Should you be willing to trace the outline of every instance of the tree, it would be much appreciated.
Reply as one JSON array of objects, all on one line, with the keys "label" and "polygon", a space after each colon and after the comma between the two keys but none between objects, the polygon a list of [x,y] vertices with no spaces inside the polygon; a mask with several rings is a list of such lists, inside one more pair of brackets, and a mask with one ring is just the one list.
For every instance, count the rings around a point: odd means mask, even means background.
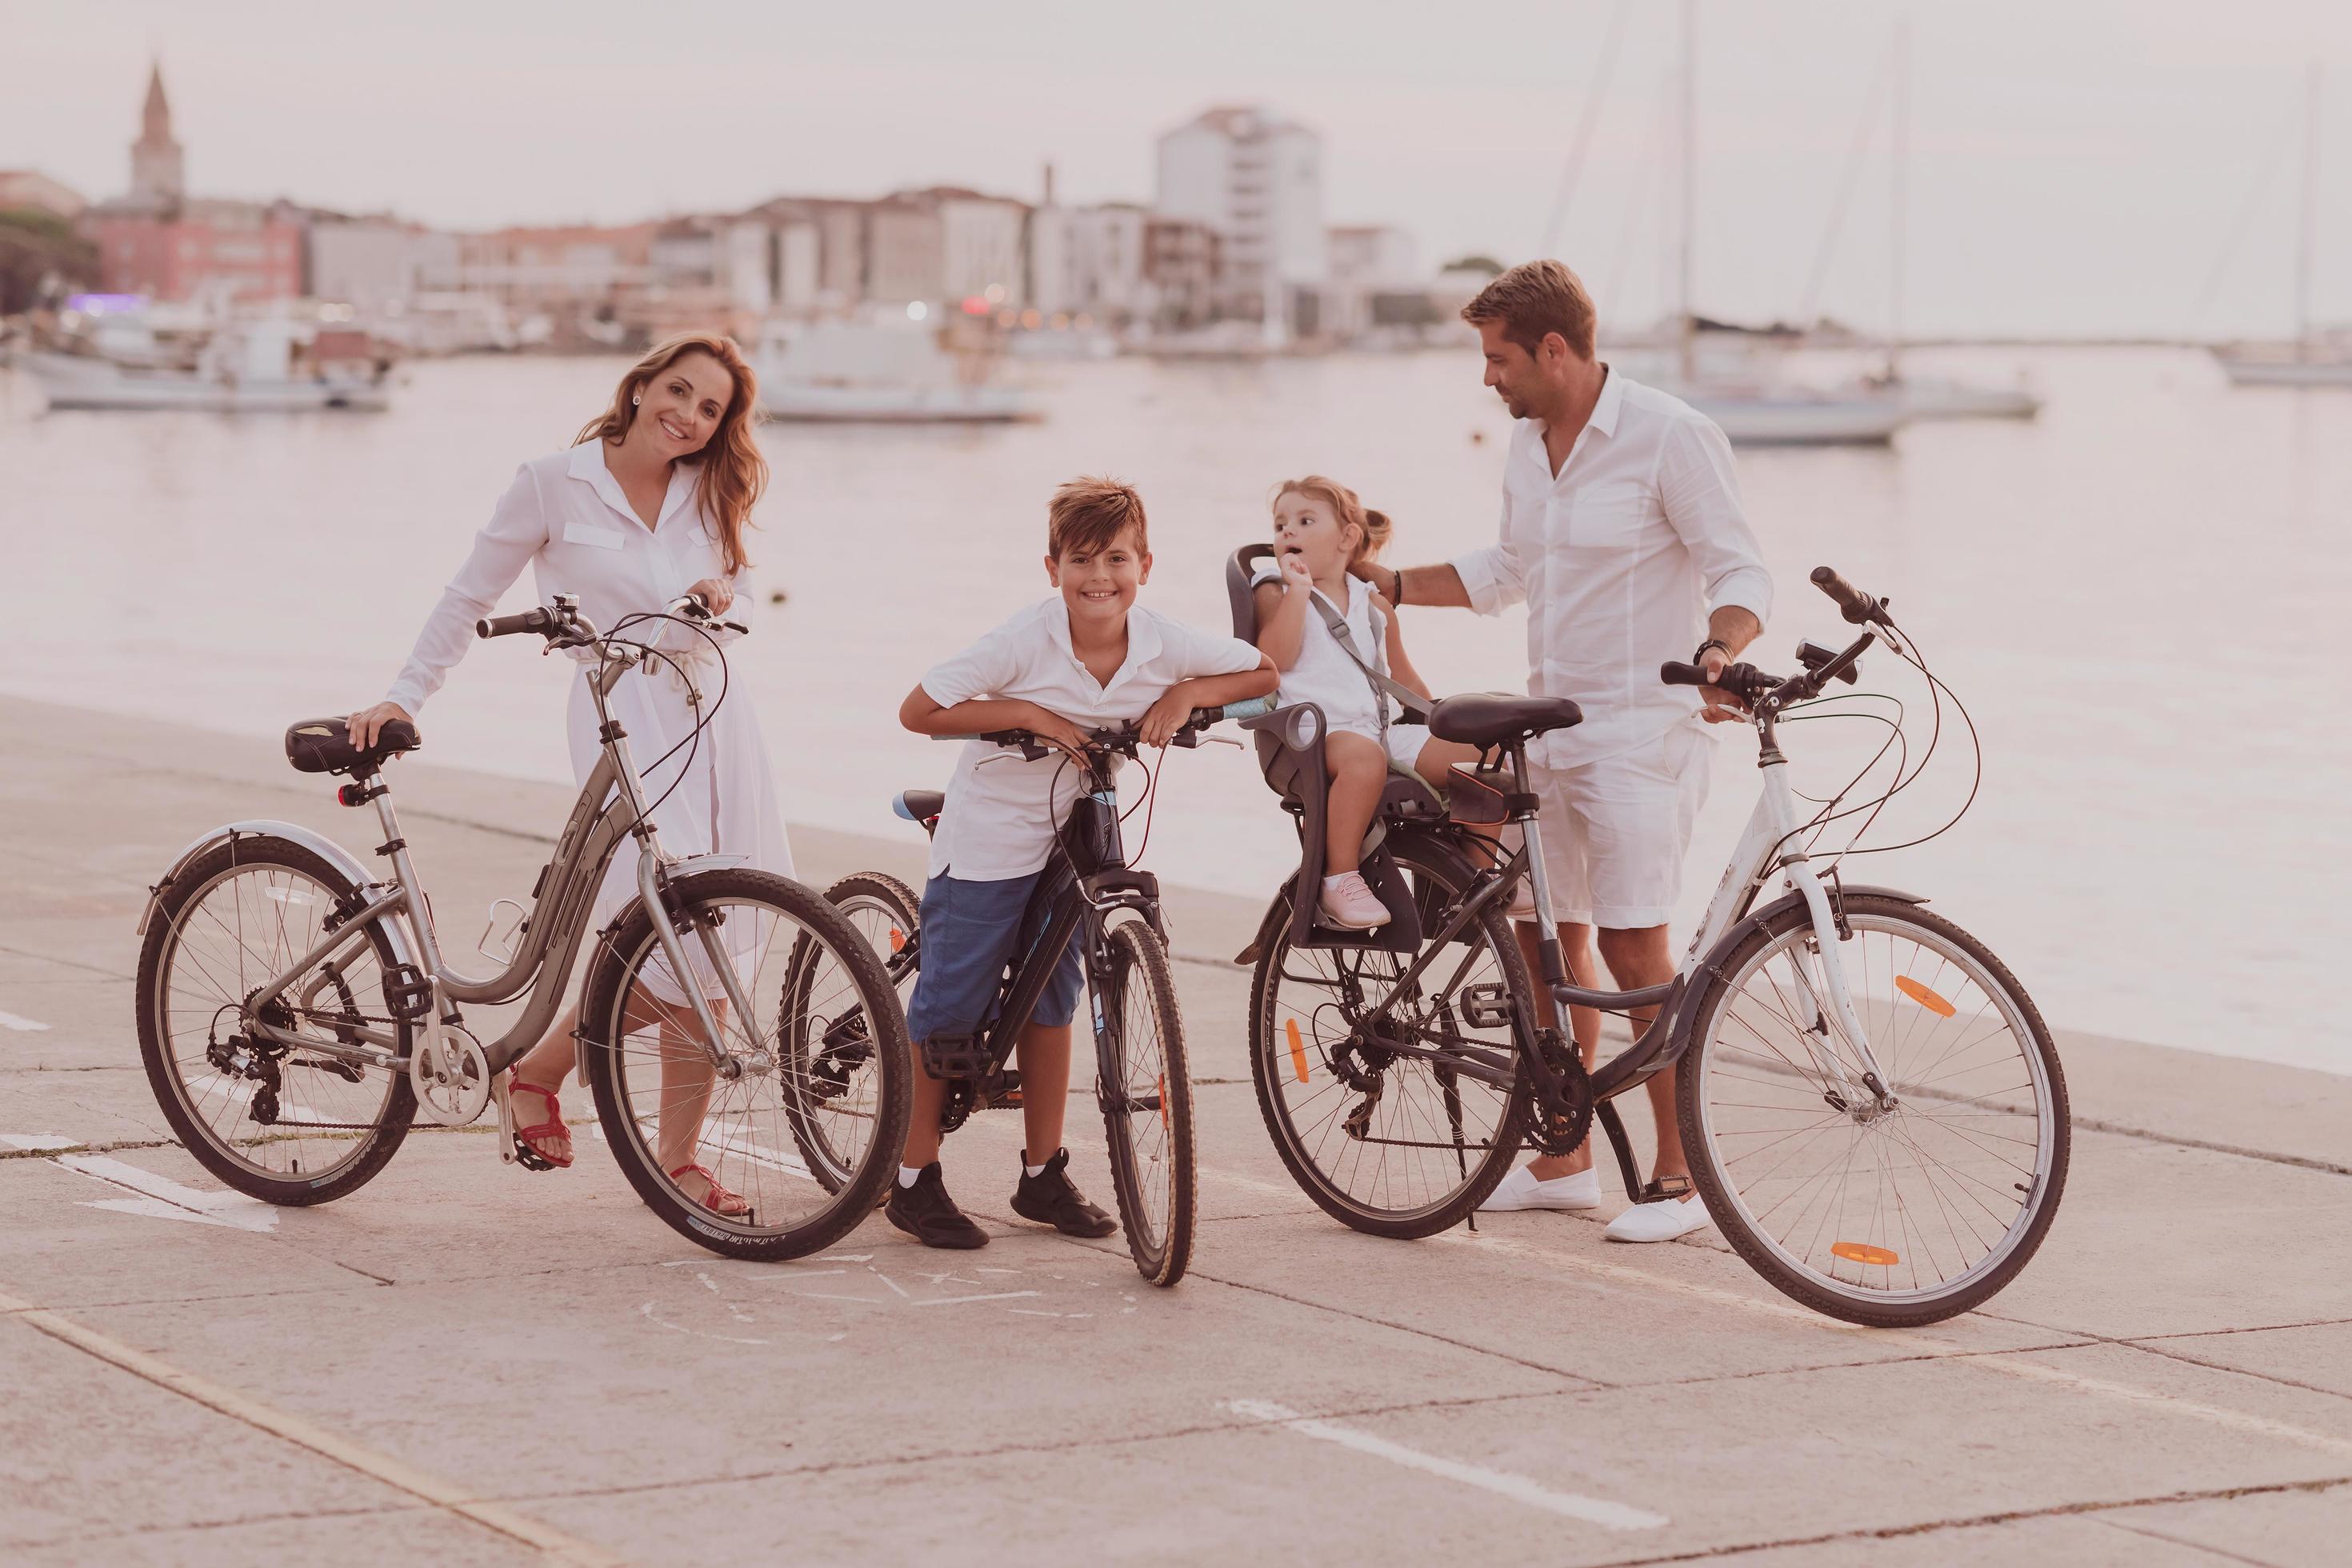
[{"label": "tree", "polygon": [[1445,262],[1441,271],[1475,270],[1482,272],[1490,278],[1500,274],[1507,269],[1501,262],[1483,254],[1471,254]]},{"label": "tree", "polygon": [[40,209],[0,209],[0,315],[22,314],[42,301],[45,290],[60,292],[95,285],[99,272],[99,258],[96,245],[76,234],[65,220]]}]

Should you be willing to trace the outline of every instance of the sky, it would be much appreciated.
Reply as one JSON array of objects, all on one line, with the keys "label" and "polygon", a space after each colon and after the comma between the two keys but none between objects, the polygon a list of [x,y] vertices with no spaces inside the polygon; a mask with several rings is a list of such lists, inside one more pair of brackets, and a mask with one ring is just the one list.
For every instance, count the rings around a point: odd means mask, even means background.
[{"label": "sky", "polygon": [[[1669,307],[1677,153],[1662,132],[1681,54],[1680,7],[1669,0],[1489,0],[1475,8],[1342,0],[1190,0],[1181,5],[701,3],[679,7],[638,0],[156,3],[135,0],[0,0],[0,167],[35,167],[96,198],[121,192],[151,59],[161,58],[194,194],[292,198],[459,227],[632,218],[746,206],[777,194],[866,195],[945,182],[1034,200],[1050,160],[1065,200],[1151,199],[1154,137],[1213,102],[1260,101],[1322,132],[1328,220],[1400,225],[1431,263],[1472,251],[1515,262],[1538,252],[1587,112],[1595,129],[1556,243],[1617,320],[1646,320]],[[1806,304],[1876,331],[1890,319],[1890,136],[1882,78],[1901,18],[1911,36],[1902,318],[1913,333],[2212,335],[2290,330],[2305,68],[2326,68],[2319,125],[2316,314],[2352,321],[2352,7],[2335,0],[1697,0],[1695,304],[1711,315],[1791,318]]]}]

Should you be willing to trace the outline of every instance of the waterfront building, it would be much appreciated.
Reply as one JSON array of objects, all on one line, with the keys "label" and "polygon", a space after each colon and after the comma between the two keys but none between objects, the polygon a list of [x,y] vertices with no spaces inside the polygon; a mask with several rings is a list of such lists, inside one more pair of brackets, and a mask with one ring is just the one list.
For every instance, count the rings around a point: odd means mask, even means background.
[{"label": "waterfront building", "polygon": [[866,268],[862,297],[883,305],[980,300],[991,307],[1018,306],[1025,297],[1027,211],[1024,204],[954,187],[899,192],[868,205],[866,216]]},{"label": "waterfront building", "polygon": [[148,210],[142,203],[103,203],[85,212],[79,227],[99,248],[101,289],[107,292],[146,295],[158,300],[223,304],[296,298],[302,294],[302,235],[299,226],[273,216],[269,208],[257,203],[203,199],[181,202],[165,212]]},{"label": "waterfront building", "polygon": [[1327,231],[1328,279],[1316,299],[1315,329],[1324,336],[1349,340],[1379,326],[1419,326],[1427,311],[1426,286],[1417,241],[1406,231],[1392,225],[1336,226]]},{"label": "waterfront building", "polygon": [[1146,276],[1146,229],[1150,216],[1138,205],[1120,202],[1065,208],[1052,204],[1050,179],[1047,203],[1031,212],[1028,233],[1028,295],[1030,302],[1047,316],[1086,314],[1114,321],[1150,316],[1153,303],[1152,289]]},{"label": "waterfront building", "polygon": [[1265,321],[1270,337],[1286,329],[1294,291],[1325,282],[1328,266],[1322,197],[1320,138],[1317,133],[1261,106],[1219,106],[1159,137],[1154,212],[1165,217],[1194,220],[1216,231],[1222,241],[1219,305],[1226,314]]},{"label": "waterfront building", "polygon": [[1224,275],[1223,235],[1210,225],[1197,220],[1150,215],[1143,229],[1144,278],[1151,294],[1153,321],[1161,328],[1182,329],[1202,326],[1215,319],[1221,281]]},{"label": "waterfront building", "polygon": [[743,217],[765,224],[772,234],[772,299],[774,310],[793,315],[852,307],[865,298],[867,266],[867,202],[835,197],[777,197],[749,211]]},{"label": "waterfront building", "polygon": [[61,183],[33,170],[0,170],[0,211],[38,211],[69,223],[80,216],[89,205],[79,194]]},{"label": "waterfront building", "polygon": [[458,272],[459,237],[384,216],[350,218],[315,214],[305,228],[309,294],[321,300],[347,304],[372,317],[404,312],[422,295],[447,286]]}]

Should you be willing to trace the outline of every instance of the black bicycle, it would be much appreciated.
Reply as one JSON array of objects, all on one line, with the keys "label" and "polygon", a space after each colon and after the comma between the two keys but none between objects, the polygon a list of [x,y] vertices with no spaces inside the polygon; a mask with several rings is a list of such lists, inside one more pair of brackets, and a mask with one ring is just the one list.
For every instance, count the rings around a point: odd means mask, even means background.
[{"label": "black bicycle", "polygon": [[[976,1110],[1019,1106],[1019,1074],[1008,1067],[1017,1040],[1070,942],[1082,942],[1097,1062],[1097,1097],[1104,1120],[1117,1205],[1131,1256],[1145,1279],[1163,1288],[1180,1280],[1190,1260],[1196,1211],[1192,1107],[1181,1014],[1173,983],[1156,877],[1128,865],[1114,776],[1119,758],[1136,758],[1141,742],[1135,724],[1087,731],[1084,784],[1022,920],[1022,938],[980,1032],[969,1039],[918,1042],[929,1072],[949,1084],[940,1131],[952,1132]],[[826,896],[878,952],[904,1005],[921,964],[919,898],[906,884],[885,874],[861,871],[833,884]],[[1269,702],[1256,700],[1194,712],[1171,743],[1196,747],[1213,723],[1266,714]],[[892,802],[896,814],[934,833],[945,804],[942,792],[909,789]],[[850,1040],[841,1055],[815,1051],[809,1070],[820,1080],[855,1069],[863,1045]],[[979,736],[1037,761],[1053,750],[1030,731],[1011,730]],[[826,1163],[824,1152],[803,1141],[814,1166]]]}]

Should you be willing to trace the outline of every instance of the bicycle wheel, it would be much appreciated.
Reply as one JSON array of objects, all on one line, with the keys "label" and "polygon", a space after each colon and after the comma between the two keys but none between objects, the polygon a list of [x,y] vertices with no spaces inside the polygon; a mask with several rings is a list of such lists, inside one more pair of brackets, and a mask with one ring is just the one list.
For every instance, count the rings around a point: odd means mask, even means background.
[{"label": "bicycle wheel", "polygon": [[[322,857],[292,841],[268,836],[242,836],[205,853],[166,889],[142,942],[136,993],[137,1024],[144,1066],[166,1121],[199,1163],[236,1190],[274,1204],[306,1206],[343,1196],[377,1174],[405,1138],[416,1108],[405,1070],[348,1063],[330,1056],[258,1039],[245,1026],[245,1001],[283,973],[330,930],[352,885]],[[298,977],[263,1015],[273,1026],[325,1042],[356,1042],[350,1029],[361,1024],[395,1035],[403,1057],[410,1049],[410,1026],[393,1018],[381,990],[394,953],[381,925],[371,924],[364,936]]]},{"label": "bicycle wheel", "polygon": [[[902,1018],[889,980],[864,937],[814,889],[771,873],[732,868],[702,873],[672,883],[690,974],[675,976],[641,902],[622,917],[588,985],[581,1023],[591,1043],[587,1070],[604,1134],[633,1186],[664,1221],[701,1245],[727,1256],[768,1261],[796,1258],[829,1246],[871,1214],[896,1166],[909,1114],[910,1061]],[[828,1144],[841,1161],[829,1182],[793,1146],[784,1008],[789,1001],[842,1039],[862,1029],[874,1047],[827,1111]],[[719,998],[710,1008],[741,1071],[732,1079],[715,1076],[686,986]],[[748,1201],[748,1212],[730,1216],[688,1195],[674,1174],[692,1163]],[[711,932],[757,1016],[745,1019],[730,1007],[702,937]]]},{"label": "bicycle wheel", "polygon": [[[1303,1190],[1334,1218],[1370,1234],[1405,1239],[1436,1234],[1464,1220],[1507,1173],[1525,1135],[1532,1097],[1508,1024],[1473,1025],[1514,996],[1531,1008],[1535,993],[1503,910],[1491,904],[1400,998],[1380,1027],[1364,1027],[1365,1015],[1388,998],[1411,960],[1407,955],[1365,948],[1293,948],[1286,924],[1263,945],[1253,981],[1250,1055],[1256,1096],[1277,1152]],[[1435,911],[1457,901],[1475,876],[1469,865],[1443,842],[1420,833],[1392,833],[1388,844],[1423,910]],[[1507,1087],[1465,1075],[1447,1064],[1447,1057],[1508,1069]],[[1391,1041],[1437,1052],[1436,1059],[1386,1049]]]},{"label": "bicycle wheel", "polygon": [[1192,1097],[1181,1016],[1166,950],[1156,931],[1138,919],[1113,925],[1107,934],[1111,969],[1096,1010],[1104,1077],[1101,1096],[1116,1201],[1131,1256],[1143,1279],[1156,1286],[1170,1287],[1183,1276],[1192,1248],[1195,1212],[1194,1137]]},{"label": "bicycle wheel", "polygon": [[1940,917],[1896,899],[1851,894],[1843,900],[1853,937],[1839,949],[1857,1012],[1896,1104],[1881,1113],[1835,1016],[1809,915],[1801,905],[1768,922],[1700,973],[1711,974],[1678,1075],[1678,1119],[1696,1185],[1717,1223],[1738,1253],[1784,1293],[1831,1316],[1874,1327],[1918,1326],[1972,1310],[2003,1288],[2032,1258],[2053,1220],[2067,1173],[2070,1141],[2065,1080],[2044,1024],[2016,979],[1979,942]]},{"label": "bicycle wheel", "polygon": [[[834,1015],[812,1005],[825,966],[823,948],[804,935],[795,942],[787,969],[782,1019],[783,1104],[795,1148],[822,1185],[834,1192],[850,1181],[862,1127],[873,1118],[876,1080],[866,1069],[874,1053],[874,1039],[862,1006]],[[868,944],[894,984],[901,1017],[916,980],[919,899],[906,884],[881,873],[856,873],[828,887],[824,896]]]}]

